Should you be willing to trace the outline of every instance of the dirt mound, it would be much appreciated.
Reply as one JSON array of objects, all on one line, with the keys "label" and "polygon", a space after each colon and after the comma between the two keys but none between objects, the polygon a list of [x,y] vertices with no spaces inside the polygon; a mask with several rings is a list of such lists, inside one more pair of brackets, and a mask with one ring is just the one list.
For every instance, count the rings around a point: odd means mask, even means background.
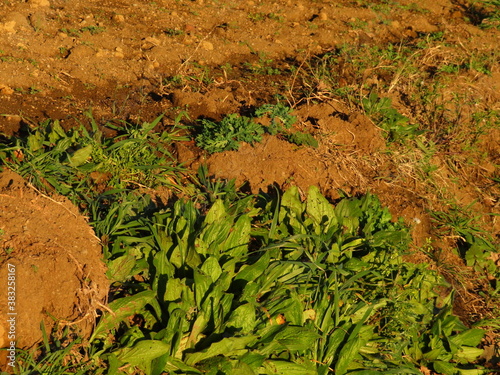
[{"label": "dirt mound", "polygon": [[[275,183],[282,187],[295,184],[305,190],[312,185],[318,186],[328,195],[335,199],[339,197],[337,189],[349,189],[361,183],[360,179],[373,178],[375,173],[371,165],[365,163],[362,167],[347,157],[354,154],[358,160],[360,155],[371,155],[385,144],[379,129],[366,117],[356,113],[352,113],[335,103],[323,103],[314,105],[304,105],[296,113],[298,120],[297,130],[309,132],[312,128],[314,136],[320,141],[319,148],[301,147],[274,136],[267,136],[261,143],[253,145],[243,144],[240,150],[211,155],[207,160],[210,172],[222,178],[235,179],[238,184],[248,181],[251,191],[256,193]],[[342,157],[338,157],[337,153],[342,153]]]},{"label": "dirt mound", "polygon": [[5,170],[0,176],[0,279],[2,283],[0,298],[0,310],[2,319],[0,347],[8,347],[11,341],[16,341],[17,348],[29,348],[42,339],[41,321],[49,334],[56,323],[79,327],[83,335],[90,334],[95,318],[96,309],[106,300],[109,287],[104,266],[100,259],[102,254],[99,242],[85,219],[71,203],[62,197],[48,197],[31,188],[19,175]]}]

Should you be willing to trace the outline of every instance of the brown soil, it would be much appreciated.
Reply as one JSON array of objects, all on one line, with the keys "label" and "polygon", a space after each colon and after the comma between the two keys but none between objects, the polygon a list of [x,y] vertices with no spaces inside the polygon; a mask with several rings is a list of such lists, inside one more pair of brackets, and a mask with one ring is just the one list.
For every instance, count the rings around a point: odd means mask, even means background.
[{"label": "brown soil", "polygon": [[[295,183],[305,191],[309,185],[318,185],[327,196],[336,200],[340,193],[354,195],[370,191],[379,196],[383,203],[412,226],[415,248],[434,242],[433,249],[444,248],[450,255],[457,242],[452,237],[438,243],[429,210],[447,210],[443,195],[465,207],[471,205],[481,224],[494,238],[500,239],[500,187],[490,179],[499,178],[500,150],[500,129],[489,128],[478,140],[473,151],[465,151],[459,143],[462,127],[447,136],[448,149],[443,147],[428,161],[434,170],[432,178],[421,177],[417,163],[426,157],[424,151],[409,152],[403,146],[387,149],[383,131],[348,100],[338,101],[332,93],[332,82],[305,80],[289,67],[293,65],[303,72],[309,71],[309,58],[332,51],[343,45],[368,47],[422,39],[439,31],[446,35],[441,45],[414,57],[430,74],[461,53],[470,58],[476,53],[490,54],[489,73],[469,70],[451,77],[438,103],[453,113],[452,97],[464,97],[456,121],[465,118],[477,109],[500,110],[500,72],[496,50],[500,41],[500,30],[481,28],[481,10],[453,0],[402,0],[389,7],[388,2],[293,0],[208,1],[128,1],[0,0],[0,118],[0,135],[10,136],[47,118],[59,119],[65,128],[87,120],[83,112],[89,109],[99,123],[122,121],[150,121],[162,113],[167,114],[161,126],[169,126],[182,109],[187,112],[192,123],[199,118],[220,119],[228,113],[243,113],[253,107],[274,101],[276,95],[286,96],[298,119],[295,129],[310,132],[319,140],[319,148],[298,147],[274,136],[266,136],[261,144],[241,146],[240,150],[211,155],[204,154],[191,143],[176,144],[179,159],[194,169],[202,162],[206,162],[212,175],[248,183],[252,191],[266,190],[272,183],[284,187]],[[98,243],[92,238],[82,218],[74,218],[74,208],[54,202],[26,187],[3,190],[0,228],[12,237],[13,256],[27,264],[18,268],[19,291],[38,309],[34,318],[49,321],[41,310],[52,308],[56,316],[72,322],[83,317],[104,297],[106,288],[98,255]],[[333,69],[340,76],[336,88],[363,87],[374,89],[388,85],[387,94],[403,115],[429,119],[424,125],[430,132],[439,130],[440,119],[430,118],[430,108],[416,106],[409,96],[425,89],[402,74],[386,73],[382,67],[365,70],[360,78],[346,61],[339,60]],[[55,308],[59,297],[51,297],[21,284],[42,285],[44,272],[50,272],[51,280],[67,297],[67,305]],[[462,293],[459,314],[472,320],[480,316],[474,294]],[[39,215],[30,222],[47,223],[31,239],[21,233],[29,214]],[[89,234],[86,260],[65,241],[74,240],[81,244],[84,233]],[[465,269],[462,259],[452,259],[453,266]],[[24,343],[28,346],[41,337],[37,333]],[[32,309],[19,306],[19,311],[32,315]],[[7,207],[11,199],[27,201]],[[31,333],[36,330],[35,323],[30,327],[19,324]],[[89,274],[95,284],[82,284]],[[78,233],[69,223],[78,220]],[[42,221],[40,214],[55,215]],[[419,252],[413,260],[425,257]],[[83,296],[85,290],[96,294]]]},{"label": "brown soil", "polygon": [[[91,333],[96,316],[96,310],[101,309],[107,298],[109,283],[105,275],[105,268],[101,260],[102,255],[100,243],[86,221],[72,204],[62,197],[44,195],[25,183],[20,176],[12,172],[2,172],[0,178],[0,280],[9,280],[9,288],[4,284],[0,294],[0,309],[3,321],[0,327],[0,347],[8,347],[13,338],[19,348],[30,348],[42,339],[41,322],[45,325],[46,333],[50,334],[56,322],[61,326],[70,326],[79,330],[84,337]],[[2,351],[0,361],[3,367],[6,352]],[[13,318],[12,324],[5,325],[6,320]]]}]

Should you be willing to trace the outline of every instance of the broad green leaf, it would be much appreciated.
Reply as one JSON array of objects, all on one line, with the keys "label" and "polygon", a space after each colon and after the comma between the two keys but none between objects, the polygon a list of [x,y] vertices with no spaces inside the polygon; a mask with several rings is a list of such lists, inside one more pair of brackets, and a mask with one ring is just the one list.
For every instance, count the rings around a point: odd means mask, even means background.
[{"label": "broad green leaf", "polygon": [[241,267],[241,269],[236,276],[234,280],[241,280],[252,281],[257,279],[261,275],[262,275],[266,268],[268,267],[270,259],[270,252],[265,252],[256,262],[250,265],[245,265]]},{"label": "broad green leaf", "polygon": [[51,144],[55,144],[59,139],[67,137],[66,133],[65,132],[61,126],[58,120],[54,120],[51,126],[51,131],[48,136],[49,141]]},{"label": "broad green leaf", "polygon": [[172,371],[178,370],[182,371],[185,374],[201,374],[203,373],[194,367],[190,366],[189,366],[179,359],[171,357],[170,357],[165,368],[165,370],[174,370]]},{"label": "broad green leaf", "polygon": [[240,360],[241,361],[236,361],[232,371],[232,375],[257,375],[257,373],[246,363]]},{"label": "broad green leaf", "polygon": [[311,348],[316,340],[321,336],[318,333],[303,327],[288,326],[283,330],[276,335],[274,339],[275,340],[288,350],[293,351],[303,351]]},{"label": "broad green leaf", "polygon": [[250,242],[251,218],[247,215],[241,215],[236,222],[231,230],[227,239],[223,244],[224,248],[224,252],[229,256],[236,258],[240,258],[246,255],[248,251],[248,243]]},{"label": "broad green leaf", "polygon": [[35,133],[30,135],[27,140],[27,147],[29,151],[33,152],[37,151],[43,147],[44,141],[44,135],[40,131],[36,131]]},{"label": "broad green leaf", "polygon": [[457,358],[459,362],[464,364],[469,363],[471,363],[477,360],[479,356],[483,354],[484,350],[479,348],[469,347],[462,346],[455,355],[454,358]]},{"label": "broad green leaf", "polygon": [[264,362],[265,374],[288,375],[313,375],[317,374],[314,368],[297,363],[292,362],[283,360],[268,360]]},{"label": "broad green leaf", "polygon": [[459,374],[459,369],[454,366],[450,363],[442,361],[436,361],[432,363],[432,364],[436,372],[443,375],[455,375]]},{"label": "broad green leaf", "polygon": [[288,298],[290,302],[289,306],[283,313],[285,314],[287,322],[288,322],[292,325],[303,325],[303,317],[304,313],[303,309],[304,309],[302,302],[296,292],[292,291]]},{"label": "broad green leaf", "polygon": [[372,311],[371,312],[370,314],[382,307],[385,307],[389,301],[389,300],[384,298],[374,304],[373,303],[369,305],[365,305],[357,310],[350,316],[351,318],[352,323],[356,324],[357,323],[364,318],[368,310]]},{"label": "broad green leaf", "polygon": [[320,344],[322,343],[326,346],[326,350],[323,355],[322,362],[327,363],[325,364],[331,365],[334,359],[339,348],[344,341],[347,335],[347,331],[352,325],[349,323],[337,329],[330,335],[325,335],[325,337],[320,340]]},{"label": "broad green leaf", "polygon": [[202,332],[206,329],[207,325],[210,320],[210,317],[208,313],[204,311],[200,311],[197,316],[195,321],[191,328],[191,332],[190,333],[186,344],[186,348],[189,349],[193,348],[200,340],[202,337]]},{"label": "broad green leaf", "polygon": [[342,375],[346,373],[349,367],[359,353],[360,349],[368,342],[372,335],[373,327],[363,325],[363,324],[371,314],[371,310],[368,310],[360,321],[356,325],[354,329],[351,333],[346,344],[341,348],[335,367],[335,375],[339,374]]},{"label": "broad green leaf", "polygon": [[320,230],[327,231],[329,227],[337,224],[337,221],[334,209],[333,207],[324,196],[320,193],[319,188],[315,186],[311,186],[308,191],[308,194],[306,204],[306,211],[309,216],[313,219],[316,225],[317,232],[319,235]]},{"label": "broad green leaf", "polygon": [[136,257],[131,255],[127,254],[108,262],[107,265],[108,269],[106,273],[107,277],[109,278],[111,282],[118,281],[124,281],[128,278],[132,276],[130,273],[133,269],[135,265],[136,261]]},{"label": "broad green leaf", "polygon": [[213,284],[212,279],[209,275],[206,275],[198,270],[194,270],[194,284],[196,303],[199,309],[202,307],[203,302],[210,287]]},{"label": "broad green leaf", "polygon": [[211,256],[205,261],[201,267],[201,271],[203,271],[206,275],[210,276],[213,283],[215,283],[221,274],[222,270],[217,259],[216,258]]},{"label": "broad green leaf", "polygon": [[148,304],[152,303],[155,299],[155,294],[153,291],[147,290],[128,297],[121,298],[110,303],[108,308],[114,313],[107,313],[101,320],[95,330],[90,340],[92,341],[98,338],[104,338],[107,336],[107,332],[111,330],[116,329],[121,322],[128,317],[140,311]]},{"label": "broad green leaf", "polygon": [[453,336],[449,338],[450,341],[459,346],[466,346],[475,347],[479,345],[485,334],[484,330],[476,328],[470,329],[458,334]]},{"label": "broad green leaf", "polygon": [[250,343],[254,342],[258,336],[248,335],[243,337],[235,337],[225,338],[220,341],[213,343],[209,348],[202,351],[191,354],[187,354],[185,363],[189,365],[193,365],[208,358],[209,358],[221,355],[228,357],[235,355],[242,355],[248,350],[247,347]]},{"label": "broad green leaf", "polygon": [[77,167],[87,162],[87,161],[91,155],[93,150],[93,146],[90,144],[78,150],[72,155],[68,156],[69,164],[73,167]]},{"label": "broad green leaf", "polygon": [[351,234],[355,234],[359,226],[359,219],[363,212],[360,207],[360,203],[358,199],[344,199],[336,205],[334,210],[338,220],[339,224],[346,226],[346,230],[347,228]]},{"label": "broad green leaf", "polygon": [[115,354],[119,360],[132,366],[136,366],[146,371],[151,365],[151,361],[169,352],[170,348],[170,345],[158,340],[143,340],[138,342],[131,348],[125,348],[115,351]]},{"label": "broad green leaf", "polygon": [[300,231],[301,226],[300,221],[301,216],[304,210],[304,206],[300,200],[298,192],[298,188],[295,186],[293,186],[286,191],[281,199],[281,208],[279,212],[279,222],[288,222],[291,227],[296,231]]},{"label": "broad green leaf", "polygon": [[209,210],[205,218],[205,224],[212,224],[220,222],[223,218],[225,218],[227,214],[226,211],[223,201],[221,199],[217,199]]},{"label": "broad green leaf", "polygon": [[252,332],[255,328],[256,322],[256,318],[255,307],[251,304],[247,303],[236,308],[231,315],[227,323],[227,326],[230,327],[240,328],[242,333],[246,334]]},{"label": "broad green leaf", "polygon": [[181,297],[184,284],[180,279],[176,279],[170,278],[172,279],[168,279],[165,290],[164,301],[175,301],[180,299]]},{"label": "broad green leaf", "polygon": [[264,362],[266,358],[264,355],[251,351],[253,352],[248,352],[242,355],[239,359],[241,361],[245,363],[250,366],[253,370],[257,370],[260,366],[261,367]]},{"label": "broad green leaf", "polygon": [[460,369],[460,374],[458,375],[485,375],[490,373],[490,370],[486,369]]}]

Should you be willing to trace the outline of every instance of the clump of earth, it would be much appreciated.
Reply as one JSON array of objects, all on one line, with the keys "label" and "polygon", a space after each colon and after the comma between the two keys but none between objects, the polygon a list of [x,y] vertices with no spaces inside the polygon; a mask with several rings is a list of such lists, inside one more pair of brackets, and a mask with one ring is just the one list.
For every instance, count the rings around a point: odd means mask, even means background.
[{"label": "clump of earth", "polygon": [[[47,336],[66,327],[84,337],[90,334],[94,325],[98,310],[102,309],[107,300],[109,283],[105,275],[106,268],[101,260],[102,254],[100,242],[86,220],[65,197],[44,195],[16,174],[5,169],[0,175],[0,279],[3,283],[0,294],[0,310],[2,314],[2,325],[0,325],[0,347],[10,347],[13,341],[16,348],[31,348],[43,339],[41,326],[43,323]],[[2,363],[6,360],[6,356],[9,352],[1,351]]]}]

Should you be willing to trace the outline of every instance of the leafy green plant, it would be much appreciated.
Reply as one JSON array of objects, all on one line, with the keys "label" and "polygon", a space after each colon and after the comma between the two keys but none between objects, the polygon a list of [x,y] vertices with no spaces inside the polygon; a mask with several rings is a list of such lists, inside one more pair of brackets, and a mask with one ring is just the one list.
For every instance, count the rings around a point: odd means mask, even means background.
[{"label": "leafy green plant", "polygon": [[252,74],[265,75],[277,75],[281,74],[281,70],[274,66],[274,60],[267,57],[265,53],[259,52],[257,53],[251,49],[252,53],[259,55],[259,60],[255,63],[251,63],[245,62],[244,65]]},{"label": "leafy green plant", "polygon": [[295,133],[290,133],[286,134],[286,138],[289,142],[301,146],[299,145],[304,145],[316,148],[317,146],[318,148],[318,142],[312,135],[308,133],[298,132],[293,132]]},{"label": "leafy green plant", "polygon": [[487,8],[487,15],[480,25],[481,28],[486,29],[495,28],[500,29],[500,0],[484,0],[479,2],[481,4]]},{"label": "leafy green plant", "polygon": [[286,106],[281,103],[275,105],[271,104],[266,104],[256,109],[255,114],[256,117],[268,117],[271,121],[270,125],[266,128],[267,132],[272,135],[283,132],[285,129],[289,129],[296,121],[296,117],[291,114],[292,110],[290,107]]},{"label": "leafy green plant", "polygon": [[454,236],[458,237],[457,245],[459,251],[459,255],[465,260],[467,265],[474,268],[480,273],[485,272],[490,275],[498,276],[499,272],[497,266],[491,258],[491,254],[498,252],[492,240],[488,238],[487,234],[475,225],[480,218],[478,215],[474,216],[470,211],[471,205],[463,209],[458,206],[454,205],[447,212],[435,211],[430,213],[439,230],[446,232]]},{"label": "leafy green plant", "polygon": [[237,114],[231,114],[223,118],[223,120],[217,123],[206,119],[201,120],[202,128],[200,133],[196,137],[197,146],[204,149],[210,153],[220,152],[230,150],[238,150],[240,142],[246,142],[251,144],[262,141],[262,134],[266,132],[272,135],[281,134],[290,142],[299,145],[318,146],[317,142],[312,135],[300,132],[296,132],[292,133],[287,131],[293,124],[296,120],[295,116],[291,115],[292,109],[280,103],[275,105],[270,104],[266,104],[256,109],[255,116],[259,118],[266,118],[270,121],[269,125],[263,125],[255,121],[255,117],[241,116]]},{"label": "leafy green plant", "polygon": [[409,118],[400,114],[397,110],[392,107],[390,98],[380,98],[375,92],[371,92],[370,95],[362,100],[363,107],[368,116],[370,116],[382,129],[386,131],[387,137],[389,141],[402,141],[406,139],[411,139],[418,135],[424,132],[418,129],[419,125],[417,124],[411,125]]},{"label": "leafy green plant", "polygon": [[103,373],[96,368],[96,367],[88,358],[82,361],[82,355],[77,348],[82,346],[82,339],[71,333],[67,327],[60,333],[53,332],[49,337],[42,322],[41,328],[43,335],[43,341],[38,350],[19,350],[14,373],[18,375],[47,374],[70,375],[70,374],[83,375],[91,372],[95,374]]},{"label": "leafy green plant", "polygon": [[210,153],[220,152],[230,150],[238,150],[240,142],[252,143],[261,141],[263,132],[264,132],[261,126],[248,117],[235,114],[230,114],[219,122],[215,122],[205,119],[201,120],[202,128],[201,132],[196,138],[197,145]]},{"label": "leafy green plant", "polygon": [[[466,329],[451,312],[452,295],[440,299],[433,287],[446,282],[424,265],[415,265],[403,262],[402,256],[409,243],[409,233],[399,222],[395,222],[374,196],[346,199],[333,206],[320,194],[318,188],[311,187],[305,201],[301,201],[297,188],[291,188],[282,197],[268,195],[240,197],[236,194],[227,194],[228,199],[215,199],[210,207],[200,212],[191,201],[177,201],[173,208],[123,223],[121,234],[115,236],[110,271],[130,291],[110,302],[110,311],[100,321],[91,339],[95,358],[106,362],[111,373],[139,371],[149,374],[263,374],[394,373],[419,374],[421,365],[445,373],[456,373],[472,363],[482,351],[476,348],[484,333],[481,329]],[[140,269],[140,280],[131,288],[130,280]],[[119,271],[128,262],[130,271],[124,273]],[[443,307],[436,313],[436,299]]]},{"label": "leafy green plant", "polygon": [[174,173],[181,171],[167,149],[167,145],[174,140],[188,139],[177,135],[178,130],[168,133],[158,134],[151,132],[161,119],[161,116],[151,123],[145,123],[137,127],[126,124],[115,129],[123,133],[114,138],[105,138],[94,120],[90,116],[91,122],[91,130],[87,130],[84,126],[67,131],[62,128],[57,120],[43,122],[38,128],[31,130],[27,138],[11,138],[7,144],[0,145],[0,161],[23,176],[28,177],[37,186],[67,196],[75,203],[87,205],[95,201],[100,193],[96,188],[99,179],[105,179],[109,197],[114,188],[114,193],[139,186],[155,187],[159,183],[174,187]]}]

